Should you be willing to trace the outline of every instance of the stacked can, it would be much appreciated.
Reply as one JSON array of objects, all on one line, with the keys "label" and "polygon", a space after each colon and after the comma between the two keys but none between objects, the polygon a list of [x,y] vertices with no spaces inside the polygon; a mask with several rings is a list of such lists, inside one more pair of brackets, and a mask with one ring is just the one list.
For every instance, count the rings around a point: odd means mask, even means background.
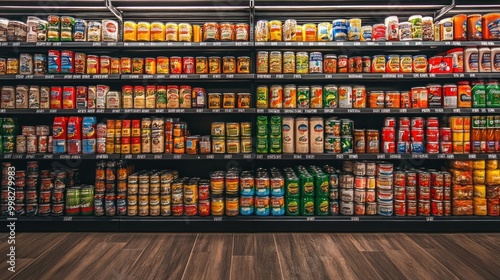
[{"label": "stacked can", "polygon": [[[418,210],[418,216],[430,216],[432,212],[431,207],[431,173],[427,171],[419,170],[417,173],[417,194],[418,202],[417,206]],[[439,212],[438,216],[442,216],[443,210],[442,203],[442,199],[434,202],[434,206],[436,213]],[[433,190],[442,190],[442,187],[438,187],[438,188]],[[436,194],[436,198],[437,196],[442,195],[442,191],[440,195]]]},{"label": "stacked can", "polygon": [[[376,175],[377,166],[375,162],[368,162],[364,161],[362,162],[356,162],[352,163],[352,172],[354,176],[354,193],[355,211],[355,215],[377,215],[376,190],[377,181],[376,179]],[[350,168],[349,164],[345,165],[348,169]]]},{"label": "stacked can", "polygon": [[334,168],[330,166],[326,165],[327,166],[324,166],[325,173],[327,174],[329,181],[329,195],[328,193],[329,201],[329,211],[330,215],[335,216],[339,215],[339,204],[340,206],[339,199],[339,171]]},{"label": "stacked can", "polygon": [[492,153],[500,151],[500,116],[472,116],[471,147],[471,151],[474,153]]},{"label": "stacked can", "polygon": [[83,154],[94,154],[97,152],[96,149],[96,137],[97,123],[97,119],[94,117],[84,117],[82,121],[82,150]]},{"label": "stacked can", "polygon": [[270,175],[266,169],[260,168],[256,170],[255,177],[255,195],[256,193],[255,202],[255,214],[258,216],[266,216],[270,215],[270,204],[271,200],[270,198],[271,192],[271,188]]},{"label": "stacked can", "polygon": [[18,132],[17,119],[15,118],[0,118],[0,153],[10,154],[15,152],[16,146],[16,140],[15,136]]},{"label": "stacked can", "polygon": [[[436,117],[428,117],[426,120],[425,143],[425,147],[424,152],[431,154],[439,153],[440,149],[440,136],[439,119]],[[418,138],[419,133],[415,134],[412,134],[412,139],[414,135]],[[421,122],[417,118],[415,121],[416,123]],[[414,127],[412,124],[412,131]],[[418,149],[418,145],[415,147]],[[413,144],[412,147],[413,149]]]},{"label": "stacked can", "polygon": [[212,216],[223,216],[225,212],[225,203],[224,199],[225,189],[225,171],[214,171],[210,176],[210,197],[211,201],[210,205],[212,210],[210,211]]},{"label": "stacked can", "polygon": [[325,216],[329,215],[329,176],[320,168],[316,166],[311,166],[309,169],[311,175],[313,176],[315,188],[315,214],[321,216]]},{"label": "stacked can", "polygon": [[[48,144],[50,137],[50,142],[52,137],[48,136],[49,132],[49,126],[22,126],[22,135],[16,137],[16,153],[26,153],[30,154],[39,153],[47,153],[49,149]],[[51,148],[50,152],[53,150]]]},{"label": "stacked can", "polygon": [[285,179],[279,169],[275,168],[270,168],[270,191],[271,195],[270,202],[270,212],[272,216],[285,216]]},{"label": "stacked can", "polygon": [[300,194],[300,215],[305,216],[313,216],[315,213],[315,185],[314,178],[304,166],[299,166],[295,169],[298,174],[300,185],[299,184]]},{"label": "stacked can", "polygon": [[498,169],[498,160],[479,160],[472,163],[473,171],[473,183],[474,193],[473,197],[474,203],[474,215],[483,216],[487,215],[492,216],[498,216],[499,212],[498,185],[500,182],[498,175],[500,171]]},{"label": "stacked can", "polygon": [[342,121],[332,117],[325,120],[325,127],[324,125],[325,134],[324,139],[325,145],[324,149],[326,153],[342,153],[341,137],[341,133]]},{"label": "stacked can", "polygon": [[299,216],[301,212],[300,208],[301,200],[300,181],[295,171],[291,168],[284,168],[285,178],[285,182],[286,216]]},{"label": "stacked can", "polygon": [[87,216],[89,215],[93,215],[94,205],[94,186],[90,185],[80,185],[67,188],[66,193],[65,211],[67,216],[83,215]]},{"label": "stacked can", "polygon": [[482,151],[486,152],[486,141],[481,141],[486,134],[486,117],[478,117],[472,121],[477,123],[473,124],[477,130],[473,130],[473,132],[477,132],[476,136],[472,136],[470,131],[471,127],[471,117],[449,117],[449,123],[452,134],[452,147],[453,153],[458,154],[467,154],[471,152],[471,136],[477,141],[473,143],[478,144],[477,151],[481,152]]},{"label": "stacked can", "polygon": [[352,174],[353,162],[343,162],[343,171],[344,173],[339,176],[339,182],[340,190],[339,194],[340,198],[340,213],[343,215],[350,216],[354,215],[354,177]]},{"label": "stacked can", "polygon": [[269,121],[267,116],[258,116],[257,119],[257,133],[256,148],[256,152],[259,154],[267,154],[269,149],[268,142],[269,144],[268,131],[268,127]]},{"label": "stacked can", "polygon": [[452,194],[453,204],[452,202],[453,215],[458,216],[473,215],[474,211],[473,202],[473,194],[474,190],[473,183],[473,170],[472,161],[452,161],[451,166],[450,172],[452,175]]},{"label": "stacked can", "polygon": [[[407,201],[407,199],[416,199],[412,196],[415,195],[416,197],[416,186],[407,186],[407,174],[403,171],[395,171],[393,174],[393,178],[394,192],[393,190],[394,198],[394,214],[397,216],[407,216],[407,208],[410,203],[416,207],[416,200],[411,201]],[[411,195],[409,197],[407,190],[411,191]]]},{"label": "stacked can", "polygon": [[268,143],[269,151],[271,154],[281,154],[282,152],[282,117],[278,116],[273,116],[270,118],[269,133],[270,131],[269,144]]},{"label": "stacked can", "polygon": [[[243,171],[240,176],[240,180],[239,184],[240,188],[239,192],[240,194],[240,210],[239,208],[240,215],[247,216],[254,215],[255,211],[255,179],[251,171]],[[201,200],[200,203],[201,205]]]},{"label": "stacked can", "polygon": [[[498,160],[487,160],[486,163],[486,177],[485,182],[486,186],[487,212],[488,216],[500,216],[500,175],[499,164]],[[480,195],[476,195],[481,198],[484,198],[484,195]],[[481,165],[483,161],[478,161]]]},{"label": "stacked can", "polygon": [[354,152],[353,146],[353,139],[354,125],[354,121],[347,119],[341,119],[341,131],[340,129],[341,135],[341,153],[345,153],[349,154]]},{"label": "stacked can", "polygon": [[[184,179],[183,186],[183,193],[184,215],[189,216],[193,216],[198,215],[198,195],[199,193],[198,188],[199,178],[193,178],[185,180]],[[153,213],[150,214],[153,215]]]},{"label": "stacked can", "polygon": [[377,176],[376,174],[377,208],[377,214],[383,216],[392,216],[394,211],[394,200],[393,177],[394,166],[390,163],[382,162],[376,164]]},{"label": "stacked can", "polygon": [[240,180],[239,171],[235,168],[230,168],[226,173],[224,181],[225,205],[225,216],[238,216],[240,207],[239,206],[239,197],[240,185],[239,187]]},{"label": "stacked can", "polygon": [[[172,213],[172,184],[173,180],[177,178],[176,174],[175,172],[166,170],[160,173],[160,216],[170,216]],[[209,188],[209,183],[206,183],[206,188]]]}]

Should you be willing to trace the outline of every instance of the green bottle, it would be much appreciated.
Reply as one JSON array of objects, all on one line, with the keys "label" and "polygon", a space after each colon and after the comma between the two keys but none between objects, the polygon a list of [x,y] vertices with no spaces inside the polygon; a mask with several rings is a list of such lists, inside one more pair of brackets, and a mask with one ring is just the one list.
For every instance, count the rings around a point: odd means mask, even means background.
[{"label": "green bottle", "polygon": [[500,107],[500,88],[497,81],[491,81],[493,82],[489,82],[486,88],[486,106],[489,108],[496,108]]},{"label": "green bottle", "polygon": [[475,108],[485,108],[486,106],[486,87],[483,81],[476,81],[471,85],[473,85],[472,90],[472,107]]}]

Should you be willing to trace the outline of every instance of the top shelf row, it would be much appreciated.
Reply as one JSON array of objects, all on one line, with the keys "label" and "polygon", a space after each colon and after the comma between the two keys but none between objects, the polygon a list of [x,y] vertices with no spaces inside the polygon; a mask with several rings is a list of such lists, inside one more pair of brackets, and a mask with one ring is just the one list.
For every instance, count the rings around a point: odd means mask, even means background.
[{"label": "top shelf row", "polygon": [[160,48],[225,48],[272,47],[272,48],[289,47],[308,48],[323,47],[341,48],[352,47],[370,48],[373,47],[427,47],[431,48],[457,46],[458,47],[489,46],[491,47],[500,46],[500,41],[385,41],[375,42],[371,41],[365,42],[346,41],[342,42],[0,42],[0,47],[17,47],[21,48],[46,47],[55,48],[59,47],[64,48]]}]

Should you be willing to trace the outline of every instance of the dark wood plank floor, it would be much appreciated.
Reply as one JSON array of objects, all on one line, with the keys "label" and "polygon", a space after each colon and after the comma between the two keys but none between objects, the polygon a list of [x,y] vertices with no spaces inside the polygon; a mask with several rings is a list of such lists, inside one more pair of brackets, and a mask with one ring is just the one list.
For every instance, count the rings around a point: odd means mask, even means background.
[{"label": "dark wood plank floor", "polygon": [[187,234],[127,233],[18,233],[16,237],[16,273],[7,272],[6,254],[8,247],[5,234],[0,234],[0,279],[230,279],[287,279],[488,279],[500,279],[499,253],[500,249],[500,234],[298,234]]}]

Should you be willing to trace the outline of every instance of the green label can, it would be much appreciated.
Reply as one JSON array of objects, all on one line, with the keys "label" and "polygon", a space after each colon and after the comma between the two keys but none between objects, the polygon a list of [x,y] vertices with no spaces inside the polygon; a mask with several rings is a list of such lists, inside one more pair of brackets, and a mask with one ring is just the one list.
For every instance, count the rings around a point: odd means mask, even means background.
[{"label": "green label can", "polygon": [[263,85],[257,87],[256,108],[263,109],[268,108],[269,105],[268,100],[269,90],[267,86]]},{"label": "green label can", "polygon": [[308,86],[299,86],[297,90],[297,108],[307,109],[310,108],[310,87]]},{"label": "green label can", "polygon": [[3,136],[3,153],[8,154],[14,153],[15,149],[15,136]]},{"label": "green label can", "polygon": [[495,128],[497,129],[500,129],[500,116],[495,116],[495,122],[494,120],[495,124]]},{"label": "green label can", "polygon": [[486,88],[484,84],[485,83],[478,83],[473,86],[472,91],[472,107],[475,108],[485,108],[486,106]]},{"label": "green label can", "polygon": [[353,140],[352,136],[342,136],[341,139],[341,153],[353,153]]},{"label": "green label can", "polygon": [[17,119],[13,118],[4,118],[3,121],[1,128],[0,134],[4,135],[5,136],[12,136],[17,134]]},{"label": "green label can", "polygon": [[486,129],[487,127],[487,117],[485,116],[481,116],[480,119],[479,124],[479,128],[482,129]]},{"label": "green label can", "polygon": [[300,175],[301,183],[301,195],[304,197],[314,197],[314,180],[312,176],[308,175]]},{"label": "green label can", "polygon": [[81,188],[80,195],[80,203],[81,215],[86,215],[84,216],[93,215],[94,211],[94,187],[92,186],[85,186]]},{"label": "green label can", "polygon": [[66,214],[69,215],[80,215],[81,192],[81,191],[80,187],[71,187],[66,190]]},{"label": "green label can", "polygon": [[315,214],[315,210],[314,197],[303,197],[301,200],[301,215],[306,216],[312,216]]},{"label": "green label can", "polygon": [[286,215],[289,216],[299,216],[300,214],[300,199],[297,197],[287,197],[286,200]]},{"label": "green label can", "polygon": [[324,197],[321,197],[316,199],[316,214],[320,216],[328,216],[329,214],[329,199]]},{"label": "green label can", "polygon": [[282,141],[281,137],[279,137],[271,136],[271,138],[269,140],[269,147],[270,153],[275,154],[281,154],[282,152]]},{"label": "green label can", "polygon": [[496,82],[492,82],[491,84],[490,82],[486,88],[486,106],[489,107],[500,107],[500,88]]},{"label": "green label can", "polygon": [[495,116],[487,116],[487,128],[495,128]]},{"label": "green label can", "polygon": [[325,85],[323,91],[323,107],[326,108],[337,108],[338,106],[338,87],[335,85]]},{"label": "green label can", "polygon": [[285,179],[286,193],[286,197],[294,197],[298,198],[300,196],[299,187],[299,179],[297,178],[287,178]]},{"label": "green label can", "polygon": [[270,128],[270,132],[271,136],[277,136],[281,137],[282,131],[282,118],[279,116],[273,116],[272,118],[271,116]]},{"label": "green label can", "polygon": [[320,173],[315,176],[316,194],[317,197],[321,197],[328,198],[329,194],[329,183],[328,176],[322,173]]},{"label": "green label can", "polygon": [[268,135],[268,125],[266,124],[259,124],[258,122],[257,127],[257,137],[267,137]]},{"label": "green label can", "polygon": [[481,118],[480,116],[472,116],[472,122],[471,120],[472,126],[473,129],[478,129],[480,128]]},{"label": "green label can", "polygon": [[267,154],[268,152],[268,139],[266,138],[257,138],[256,145],[256,152],[259,154]]},{"label": "green label can", "polygon": [[344,136],[352,136],[353,134],[353,121],[348,119],[342,119],[341,122],[341,135]]}]

